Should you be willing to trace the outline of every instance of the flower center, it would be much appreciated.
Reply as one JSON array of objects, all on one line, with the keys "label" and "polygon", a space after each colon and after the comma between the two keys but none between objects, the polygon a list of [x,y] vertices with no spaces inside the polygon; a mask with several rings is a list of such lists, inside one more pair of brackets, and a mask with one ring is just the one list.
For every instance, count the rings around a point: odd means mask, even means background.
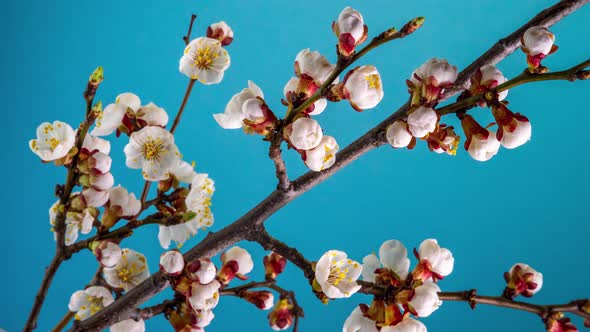
[{"label": "flower center", "polygon": [[54,137],[50,137],[52,138],[47,138],[45,139],[45,143],[50,147],[51,151],[54,151],[60,143],[60,141]]},{"label": "flower center", "polygon": [[374,89],[380,89],[381,85],[380,83],[380,79],[378,74],[372,74],[365,77],[366,81],[367,80],[369,88]]},{"label": "flower center", "polygon": [[210,46],[205,48],[199,48],[196,53],[195,58],[194,65],[200,69],[210,69],[213,62],[219,55],[216,53],[211,52]]},{"label": "flower center", "polygon": [[348,271],[349,273],[349,267],[341,268],[342,265],[340,261],[336,263],[330,266],[330,270],[328,278],[328,283],[337,286],[340,282],[346,278]]},{"label": "flower center", "polygon": [[153,160],[158,161],[165,152],[165,149],[161,139],[153,139],[149,138],[146,142],[144,142],[141,148],[142,154],[144,158],[149,161]]}]

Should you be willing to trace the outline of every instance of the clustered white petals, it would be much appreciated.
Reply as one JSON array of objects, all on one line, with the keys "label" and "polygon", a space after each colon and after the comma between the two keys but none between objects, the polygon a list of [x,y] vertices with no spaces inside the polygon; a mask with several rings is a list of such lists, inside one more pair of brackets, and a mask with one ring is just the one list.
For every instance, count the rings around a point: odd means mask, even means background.
[{"label": "clustered white petals", "polygon": [[407,122],[401,120],[396,121],[387,128],[386,134],[386,138],[388,142],[392,147],[397,148],[402,148],[406,147],[411,143],[413,136],[409,131]]},{"label": "clustered white petals", "polygon": [[443,277],[448,275],[452,272],[454,264],[454,258],[450,250],[446,248],[441,248],[436,239],[427,239],[422,242],[420,246],[418,251],[421,263],[427,261],[430,266],[430,271],[431,271]]},{"label": "clustered white petals", "polygon": [[348,99],[353,107],[358,110],[370,109],[376,107],[382,99],[384,94],[380,75],[376,68],[376,67],[368,65],[356,68],[346,77],[344,86],[348,94]]},{"label": "clustered white petals", "polygon": [[122,257],[114,267],[105,267],[103,270],[105,282],[110,286],[128,291],[138,285],[150,276],[145,256],[137,252],[127,248],[124,248]]},{"label": "clustered white petals", "polygon": [[363,315],[359,307],[356,307],[346,320],[343,327],[343,332],[378,332],[375,322],[369,319]]},{"label": "clustered white petals", "polygon": [[408,123],[409,130],[414,137],[421,138],[431,133],[436,129],[436,125],[438,121],[438,115],[435,110],[429,107],[420,106],[408,115],[407,123]]},{"label": "clustered white petals", "polygon": [[321,141],[319,145],[312,149],[305,151],[305,163],[311,170],[316,171],[321,171],[329,168],[335,163],[336,159],[336,154],[339,149],[339,147],[335,139],[331,136],[323,136]]},{"label": "clustered white petals", "polygon": [[499,152],[500,144],[496,137],[496,133],[488,129],[485,129],[489,132],[487,137],[480,135],[473,135],[470,143],[467,149],[472,158],[478,161],[488,161]]},{"label": "clustered white petals", "polygon": [[221,255],[221,259],[223,266],[219,272],[219,276],[222,281],[227,283],[236,275],[243,275],[247,274],[252,271],[253,267],[253,261],[251,255],[244,249],[238,246],[234,246],[226,251]]},{"label": "clustered white petals", "polygon": [[[311,78],[315,84],[319,86],[324,83],[327,78],[328,78],[335,68],[335,65],[331,64],[326,58],[317,51],[312,51],[308,48],[303,50],[298,53],[295,60],[296,74],[300,77],[302,76]],[[339,79],[337,79],[332,83],[337,83]]]},{"label": "clustered white petals", "polygon": [[291,144],[296,148],[302,150],[309,150],[318,146],[322,140],[323,134],[322,129],[316,120],[309,118],[300,118],[296,120],[286,128],[287,136]]},{"label": "clustered white petals", "polygon": [[219,21],[221,22],[214,23],[209,26],[207,30],[207,37],[219,40],[222,46],[227,46],[233,41],[234,33],[230,26],[224,21]]},{"label": "clustered white petals", "polygon": [[153,126],[148,126],[130,135],[129,143],[125,146],[124,150],[126,157],[126,162],[127,166],[133,169],[142,169],[143,178],[149,181],[155,181],[164,180],[169,177],[169,170],[176,166],[180,157],[180,153],[174,142],[174,136],[169,132],[161,127]]},{"label": "clustered white petals", "polygon": [[[491,87],[493,82],[493,87],[502,84],[508,80],[502,73],[502,72],[492,65],[487,65],[480,68],[482,76],[480,84],[484,86]],[[503,90],[505,91],[499,92],[498,101],[502,101],[506,98],[508,94],[508,90]]]},{"label": "clustered white petals", "polygon": [[442,305],[442,301],[439,299],[438,294],[441,290],[439,286],[435,283],[431,281],[427,281],[427,282],[420,286],[414,289],[415,293],[409,303],[413,309],[419,317],[427,317],[435,311]]},{"label": "clustered white petals", "polygon": [[323,255],[316,264],[315,278],[320,286],[323,293],[328,297],[333,299],[340,298],[345,298],[349,297],[358,291],[361,286],[356,283],[362,271],[362,267],[359,263],[348,258],[346,253],[338,250],[330,250]]},{"label": "clustered white petals", "polygon": [[197,281],[202,284],[207,284],[211,282],[215,277],[217,273],[216,266],[212,263],[210,259],[200,259],[187,265],[187,271],[190,278]]},{"label": "clustered white petals", "polygon": [[168,251],[161,255],[160,260],[160,268],[165,272],[170,275],[176,276],[180,274],[183,270],[185,265],[183,255],[179,251],[175,250],[170,250],[172,251]]},{"label": "clustered white petals", "polygon": [[108,240],[104,240],[97,244],[93,252],[98,260],[102,266],[107,267],[112,267],[116,265],[120,260],[123,254],[122,250],[118,244],[112,241]]},{"label": "clustered white petals", "polygon": [[200,283],[192,283],[190,293],[188,297],[189,302],[191,306],[194,310],[208,310],[212,309],[216,307],[219,301],[219,289],[222,285],[216,280],[214,280],[209,283],[204,285]]},{"label": "clustered white petals", "polygon": [[179,68],[180,72],[192,79],[197,80],[206,85],[219,83],[223,78],[225,70],[230,66],[230,56],[224,48],[219,40],[206,37],[200,37],[190,42],[185,48],[184,53],[180,60]]},{"label": "clustered white petals", "polygon": [[132,217],[138,214],[141,209],[141,201],[137,199],[134,193],[130,193],[122,186],[119,185],[109,189],[109,200],[107,204],[108,209],[115,213],[117,217],[126,218]]},{"label": "clustered white petals", "polygon": [[37,129],[37,139],[33,139],[29,141],[29,148],[44,161],[52,161],[60,159],[66,156],[74,146],[75,142],[75,133],[71,126],[66,123],[59,121],[54,121],[53,123],[43,122]]},{"label": "clustered white petals", "polygon": [[[77,241],[79,233],[86,234],[90,233],[92,229],[94,220],[95,218],[90,209],[85,209],[79,212],[71,211],[66,212],[65,221],[66,228],[64,242],[66,245],[70,245]],[[60,204],[59,199],[49,209],[50,226],[55,226]],[[57,234],[54,234],[54,238],[57,239]],[[78,193],[74,193],[75,196]]]},{"label": "clustered white petals", "polygon": [[244,124],[243,120],[247,118],[244,109],[245,103],[250,100],[263,99],[264,97],[262,90],[255,84],[251,81],[248,81],[248,88],[243,89],[242,91],[236,94],[231,98],[226,107],[224,113],[215,114],[213,115],[218,124],[225,129],[235,129],[242,128]]},{"label": "clustered white petals", "polygon": [[71,297],[67,308],[72,312],[76,312],[75,319],[78,320],[85,320],[113,302],[114,302],[113,296],[107,288],[100,286],[91,286],[84,290],[76,291]]},{"label": "clustered white petals", "polygon": [[527,120],[525,121],[517,119],[513,119],[514,122],[512,126],[507,126],[503,127],[502,136],[500,143],[504,147],[508,149],[513,149],[518,147],[526,143],[531,139],[532,131],[532,127],[530,121]]},{"label": "clustered white petals", "polygon": [[[416,86],[420,86],[424,84],[431,83],[435,86],[447,85],[454,83],[458,75],[457,67],[451,65],[444,59],[431,58],[414,71],[410,79]],[[428,80],[432,80],[436,80],[432,82],[427,82]]]},{"label": "clustered white petals", "polygon": [[547,28],[540,26],[535,26],[530,28],[524,33],[523,38],[523,45],[531,56],[536,56],[540,54],[547,55],[551,52],[555,38],[554,34],[550,32]]}]

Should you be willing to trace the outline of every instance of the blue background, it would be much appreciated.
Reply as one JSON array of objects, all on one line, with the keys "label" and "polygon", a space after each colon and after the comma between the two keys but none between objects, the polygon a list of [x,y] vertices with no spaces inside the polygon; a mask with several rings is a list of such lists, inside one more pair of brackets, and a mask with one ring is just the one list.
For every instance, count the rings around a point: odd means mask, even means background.
[{"label": "blue background", "polygon": [[[408,98],[404,81],[415,68],[432,56],[444,57],[461,69],[498,40],[556,1],[483,0],[479,1],[272,1],[268,0],[184,1],[49,1],[2,1],[0,12],[3,40],[0,65],[3,124],[2,165],[3,239],[0,243],[2,261],[0,309],[0,326],[11,332],[22,329],[45,268],[55,253],[47,213],[55,184],[63,182],[65,170],[42,164],[26,145],[40,122],[58,119],[77,126],[83,114],[84,104],[81,94],[88,76],[97,65],[104,65],[106,78],[96,98],[110,104],[118,93],[130,91],[165,108],[174,117],[188,81],[176,68],[184,46],[182,40],[191,12],[199,13],[193,36],[203,34],[208,24],[225,19],[235,31],[235,41],[228,49],[233,61],[221,85],[196,87],[175,139],[187,160],[196,160],[198,172],[208,172],[216,182],[214,230],[231,223],[266,196],[275,186],[274,170],[267,156],[267,144],[257,137],[243,135],[240,131],[226,131],[217,126],[211,115],[223,111],[227,101],[251,79],[262,88],[271,107],[280,115],[283,86],[292,74],[292,63],[298,51],[308,47],[326,54],[333,62],[335,38],[329,26],[345,5],[354,5],[364,16],[372,35],[417,16],[426,16],[425,26],[412,37],[386,45],[361,60],[377,66],[383,77],[385,97],[377,109],[357,114],[346,103],[332,104],[317,120],[343,147],[378,123]],[[455,271],[440,284],[445,291],[478,288],[481,294],[499,294],[503,287],[502,275],[514,262],[525,261],[545,274],[545,286],[533,300],[543,304],[590,296],[587,237],[590,229],[587,125],[590,113],[586,103],[590,82],[548,82],[520,87],[509,92],[511,108],[528,116],[533,125],[533,141],[516,150],[503,150],[488,163],[477,163],[461,149],[456,157],[431,154],[421,141],[413,152],[382,148],[367,154],[273,216],[267,224],[272,234],[301,250],[311,260],[330,249],[344,249],[355,259],[377,250],[382,241],[395,238],[412,248],[432,236],[455,253]],[[472,312],[465,303],[447,303],[425,321],[430,331],[543,331],[542,322],[532,314],[482,306]],[[337,331],[357,303],[370,301],[361,295],[323,305],[313,297],[300,271],[290,266],[279,282],[296,291],[307,315],[301,322],[301,331]],[[91,278],[97,264],[87,251],[61,266],[41,314],[38,331],[48,331],[64,315],[70,294],[84,286]],[[584,60],[590,52],[587,36],[590,7],[585,7],[553,27],[560,50],[544,63],[557,71]],[[266,314],[235,298],[223,298],[209,331],[265,331]],[[139,172],[125,168],[122,148],[127,140],[111,137],[114,179],[139,195],[142,184]],[[145,253],[152,271],[157,269],[160,252],[156,227],[145,227],[123,245]],[[525,65],[523,53],[517,52],[498,66],[508,78],[519,73]],[[291,178],[302,174],[306,169],[295,153],[285,153]],[[262,250],[247,242],[258,264],[252,276],[260,279]],[[148,331],[170,330],[164,318],[149,320]],[[484,123],[491,121],[490,112],[478,110],[476,117]],[[204,236],[202,232],[186,246],[191,246]]]}]

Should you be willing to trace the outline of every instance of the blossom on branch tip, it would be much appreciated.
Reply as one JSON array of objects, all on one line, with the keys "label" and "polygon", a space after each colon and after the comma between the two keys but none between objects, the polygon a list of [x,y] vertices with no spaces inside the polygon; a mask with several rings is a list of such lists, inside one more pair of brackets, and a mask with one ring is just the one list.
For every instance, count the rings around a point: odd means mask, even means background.
[{"label": "blossom on branch tip", "polygon": [[119,185],[109,189],[109,199],[106,205],[106,207],[101,220],[102,225],[107,229],[111,227],[120,219],[130,219],[136,215],[141,211],[142,203],[135,197],[134,193],[130,193],[123,187]]},{"label": "blossom on branch tip", "polygon": [[421,243],[418,250],[413,250],[419,262],[413,272],[413,276],[415,280],[420,280],[424,282],[432,278],[433,282],[442,279],[453,271],[454,263],[454,258],[451,252],[446,248],[441,248],[436,239],[427,239]]},{"label": "blossom on branch tip", "polygon": [[407,147],[412,149],[416,142],[416,141],[412,134],[410,133],[408,125],[406,121],[402,120],[398,120],[394,122],[394,123],[387,127],[386,134],[386,138],[388,142],[392,147],[397,148],[403,148]]},{"label": "blossom on branch tip", "polygon": [[437,112],[433,109],[429,107],[419,106],[411,111],[407,118],[408,128],[410,132],[414,137],[418,138],[422,138],[435,131],[438,122],[440,117]]},{"label": "blossom on branch tip", "polygon": [[76,291],[71,297],[68,306],[69,311],[76,312],[75,317],[76,320],[84,320],[88,318],[112,303],[114,300],[112,294],[107,288],[100,286],[91,286],[84,290]]},{"label": "blossom on branch tip", "polygon": [[208,38],[216,39],[220,42],[222,46],[227,46],[233,42],[234,33],[230,26],[224,21],[211,24],[207,29],[206,34]]},{"label": "blossom on branch tip", "polygon": [[108,285],[115,288],[128,291],[138,285],[150,276],[145,256],[131,249],[126,248],[122,250],[122,256],[115,266],[111,267],[105,267],[103,270],[104,278]]},{"label": "blossom on branch tip", "polygon": [[222,283],[227,284],[235,277],[237,277],[243,280],[248,279],[245,275],[252,271],[253,267],[253,263],[251,255],[245,250],[238,246],[234,246],[226,251],[221,255],[222,266],[218,273],[218,278]]},{"label": "blossom on branch tip", "polygon": [[[496,67],[492,65],[487,65],[478,69],[474,75],[471,79],[471,83],[470,90],[472,94],[477,94],[485,92],[495,88],[499,85],[503,84],[507,81],[506,77]],[[498,93],[497,101],[501,101],[505,99],[508,94],[508,89]]]},{"label": "blossom on branch tip", "polygon": [[230,58],[228,53],[222,46],[221,42],[216,39],[205,37],[201,37],[191,41],[186,47],[183,55],[180,60],[179,68],[180,72],[192,79],[197,80],[206,85],[219,83],[223,78],[225,70],[230,66]]},{"label": "blossom on branch tip", "polygon": [[210,259],[206,258],[207,259],[199,259],[189,263],[186,266],[186,270],[189,278],[202,284],[207,284],[211,282],[215,278],[217,271],[215,266]]},{"label": "blossom on branch tip", "polygon": [[535,26],[526,30],[522,38],[522,49],[527,55],[527,62],[530,69],[536,69],[541,65],[541,61],[548,55],[554,53],[558,47],[554,45],[555,35],[546,28],[541,26]]},{"label": "blossom on branch tip", "polygon": [[173,276],[177,276],[181,274],[184,268],[185,264],[183,256],[178,250],[173,250],[163,253],[160,257],[160,269],[164,271],[165,273]]},{"label": "blossom on branch tip", "polygon": [[409,317],[405,317],[402,321],[395,325],[391,326],[386,326],[381,329],[381,332],[427,332],[426,326],[421,322],[417,320],[413,319]]},{"label": "blossom on branch tip", "polygon": [[292,146],[299,150],[309,150],[318,146],[322,140],[323,134],[322,129],[317,121],[310,118],[301,117],[285,127],[284,134],[286,138]]},{"label": "blossom on branch tip", "polygon": [[105,240],[98,242],[93,242],[90,246],[91,249],[96,258],[103,267],[112,267],[116,265],[120,260],[123,254],[123,253],[119,245],[115,242],[111,240]]},{"label": "blossom on branch tip", "polygon": [[272,308],[274,304],[274,297],[272,293],[268,291],[244,291],[239,295],[247,301],[253,304],[258,308],[262,310],[268,310]]},{"label": "blossom on branch tip", "polygon": [[475,120],[471,115],[464,115],[461,120],[462,127],[466,136],[466,140],[464,146],[473,159],[484,162],[488,160],[498,153],[500,147],[500,143],[497,139],[495,133],[488,129],[484,128],[478,123]]},{"label": "blossom on branch tip", "polygon": [[457,67],[451,65],[444,59],[432,58],[415,70],[406,82],[412,95],[412,105],[420,105],[424,104],[429,105],[440,99],[445,89],[451,88],[458,76]]},{"label": "blossom on branch tip", "polygon": [[59,121],[54,121],[53,123],[43,122],[37,129],[37,139],[33,139],[29,141],[29,148],[44,161],[55,161],[67,156],[72,148],[74,148],[76,137],[75,133],[71,126],[66,123]]},{"label": "blossom on branch tip", "polygon": [[294,307],[289,298],[281,298],[277,303],[275,307],[268,315],[269,323],[271,328],[276,331],[285,330],[291,326],[293,322],[293,315],[292,311]]},{"label": "blossom on branch tip", "polygon": [[126,157],[126,164],[129,168],[136,169],[141,168],[144,179],[150,181],[166,180],[169,176],[169,169],[176,166],[181,156],[179,151],[174,142],[174,136],[169,132],[162,128],[154,126],[148,126],[130,135],[129,142],[124,149]]},{"label": "blossom on branch tip", "polygon": [[315,271],[315,281],[319,286],[321,291],[328,297],[332,299],[341,298],[346,298],[351,296],[359,290],[361,286],[355,283],[361,274],[362,268],[361,264],[348,258],[346,253],[338,250],[330,250],[323,255],[316,264]]},{"label": "blossom on branch tip", "polygon": [[530,122],[527,117],[519,113],[514,113],[507,108],[505,104],[499,103],[491,106],[493,114],[498,125],[498,130],[496,134],[496,137],[505,148],[510,149],[516,148],[526,143],[531,139],[532,127]]},{"label": "blossom on branch tip", "polygon": [[355,51],[355,47],[365,41],[368,35],[368,27],[364,24],[364,20],[360,12],[357,11],[350,7],[346,7],[340,14],[337,20],[332,23],[332,28],[335,34],[338,38],[338,51],[340,55],[347,57],[352,55]]},{"label": "blossom on branch tip", "polygon": [[406,247],[398,240],[388,240],[381,245],[379,251],[379,260],[375,254],[366,255],[363,259],[362,272],[363,280],[371,282],[375,282],[377,278],[381,281],[386,281],[395,285],[406,279],[409,271],[410,261],[408,256]]},{"label": "blossom on branch tip", "polygon": [[510,271],[505,273],[504,275],[507,285],[504,295],[510,298],[514,298],[519,295],[522,295],[526,297],[530,297],[537,293],[543,287],[543,274],[537,271],[527,264],[521,263],[517,263],[511,267]]},{"label": "blossom on branch tip", "polygon": [[367,65],[369,66],[364,66],[358,67],[348,72],[343,82],[344,84],[344,99],[347,99],[355,110],[360,112],[367,109],[371,109],[377,106],[384,96],[383,88],[380,75],[375,66]]},{"label": "blossom on branch tip", "polygon": [[346,320],[343,327],[343,332],[378,332],[375,321],[372,320],[364,316],[360,308],[357,306],[352,312]]},{"label": "blossom on branch tip", "polygon": [[305,150],[302,154],[305,164],[312,170],[317,172],[322,171],[331,167],[335,163],[336,159],[336,154],[339,149],[339,147],[335,139],[331,136],[323,136],[318,146],[314,148],[309,150]]},{"label": "blossom on branch tip", "polygon": [[222,285],[216,280],[214,280],[209,283],[205,285],[197,282],[192,282],[190,290],[187,299],[189,303],[194,310],[208,310],[212,309],[216,307],[219,301],[219,289]]},{"label": "blossom on branch tip", "polygon": [[263,258],[263,264],[265,268],[265,275],[266,279],[276,279],[277,276],[283,272],[286,266],[287,262],[286,258],[274,252],[271,252]]},{"label": "blossom on branch tip", "polygon": [[123,124],[123,120],[129,110],[133,114],[138,111],[141,106],[141,102],[139,97],[132,93],[127,92],[118,95],[116,99],[115,103],[107,105],[103,111],[101,111],[95,122],[95,127],[90,133],[95,136],[106,136],[111,134],[117,130]]},{"label": "blossom on branch tip", "polygon": [[145,332],[145,323],[143,319],[136,320],[132,319],[128,319],[119,322],[115,324],[110,327],[110,332]]}]

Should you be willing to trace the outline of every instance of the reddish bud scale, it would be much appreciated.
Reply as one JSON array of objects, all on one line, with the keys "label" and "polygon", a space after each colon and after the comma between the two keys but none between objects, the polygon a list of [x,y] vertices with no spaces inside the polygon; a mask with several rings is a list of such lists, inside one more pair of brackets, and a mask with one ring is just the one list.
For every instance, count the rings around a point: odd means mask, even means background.
[{"label": "reddish bud scale", "polygon": [[466,136],[466,140],[464,146],[467,151],[471,143],[472,137],[476,135],[480,135],[483,139],[487,139],[490,133],[483,127],[470,115],[462,115],[461,121],[462,127]]},{"label": "reddish bud scale", "polygon": [[359,305],[359,307],[364,316],[371,320],[375,321],[377,326],[389,326],[394,325],[402,321],[404,317],[399,306],[395,303],[388,304],[382,300],[374,299],[370,307],[364,304]]},{"label": "reddish bud scale", "polygon": [[268,315],[269,323],[273,329],[278,330],[283,330],[288,328],[292,325],[293,321],[293,316],[292,312],[293,306],[288,298],[284,298],[279,301],[275,307]]},{"label": "reddish bud scale", "polygon": [[524,273],[520,265],[516,265],[511,274],[507,272],[503,275],[505,279],[508,284],[506,289],[504,295],[508,297],[513,298],[519,295],[522,295],[526,297],[530,297],[534,294],[531,291],[536,289],[539,286],[533,281],[534,277],[534,273]]},{"label": "reddish bud scale", "polygon": [[412,273],[413,277],[413,280],[419,280],[425,282],[431,278],[435,282],[444,278],[443,276],[433,271],[432,270],[432,266],[430,262],[426,259],[421,259],[417,250],[414,247],[414,253],[415,257],[419,260],[419,262]]},{"label": "reddish bud scale", "polygon": [[265,310],[270,309],[270,306],[272,306],[273,294],[268,291],[244,291],[241,295],[245,300],[255,305],[258,309]]},{"label": "reddish bud scale", "polygon": [[198,323],[198,318],[195,312],[185,303],[181,303],[176,310],[170,313],[169,321],[172,326],[176,332],[193,332],[200,329],[196,324]]},{"label": "reddish bud scale", "polygon": [[286,266],[287,262],[286,258],[274,252],[273,252],[263,258],[263,262],[265,270],[266,279],[276,279],[277,276],[283,272]]},{"label": "reddish bud scale", "polygon": [[548,332],[577,332],[578,330],[576,326],[571,322],[570,318],[564,317],[563,313],[555,313],[550,316],[546,321],[546,327]]},{"label": "reddish bud scale", "polygon": [[248,128],[254,132],[265,136],[269,135],[272,130],[276,127],[277,118],[265,103],[261,107],[263,112],[264,120],[260,122],[256,122],[246,119],[243,120],[243,122]]},{"label": "reddish bud scale", "polygon": [[492,113],[495,119],[498,124],[498,129],[496,135],[497,139],[501,140],[505,131],[511,133],[516,130],[518,125],[518,121],[523,122],[529,122],[529,119],[525,116],[519,113],[514,113],[508,109],[504,103],[494,103],[491,108],[492,108]]},{"label": "reddish bud scale", "polygon": [[220,282],[226,284],[230,282],[234,277],[238,276],[237,272],[239,271],[239,267],[237,262],[233,260],[231,261],[225,262],[225,264],[220,269],[218,274],[218,278]]}]

